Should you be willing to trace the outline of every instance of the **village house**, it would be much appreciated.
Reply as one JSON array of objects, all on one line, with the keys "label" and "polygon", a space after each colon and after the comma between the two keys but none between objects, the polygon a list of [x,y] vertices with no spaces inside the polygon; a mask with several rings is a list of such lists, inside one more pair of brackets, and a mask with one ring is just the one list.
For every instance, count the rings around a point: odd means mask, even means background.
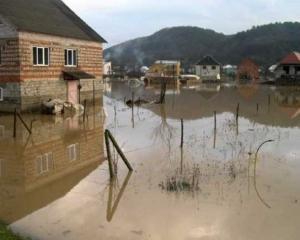
[{"label": "village house", "polygon": [[76,104],[82,99],[101,98],[103,85],[102,81],[103,69],[103,44],[106,41],[91,28],[60,0],[0,0],[0,111],[12,111],[16,108],[23,111],[39,109],[43,101],[58,98]]},{"label": "village house", "polygon": [[299,84],[300,82],[300,53],[296,52],[292,52],[283,58],[276,68],[275,71],[275,77],[278,83],[286,83]]},{"label": "village house", "polygon": [[220,80],[221,68],[221,64],[215,60],[212,56],[205,56],[204,58],[197,63],[195,67],[196,75],[198,75],[201,79],[203,81],[211,80],[213,81]]},{"label": "village house", "polygon": [[258,81],[259,79],[259,65],[255,63],[252,59],[248,58],[247,58],[243,60],[238,67],[237,74],[237,80],[240,82],[251,82],[253,83]]},{"label": "village house", "polygon": [[148,83],[160,83],[162,79],[166,80],[167,83],[171,83],[178,82],[178,79],[180,75],[181,66],[180,61],[164,60],[158,60],[151,66],[150,66],[149,70],[146,72],[145,79]]}]

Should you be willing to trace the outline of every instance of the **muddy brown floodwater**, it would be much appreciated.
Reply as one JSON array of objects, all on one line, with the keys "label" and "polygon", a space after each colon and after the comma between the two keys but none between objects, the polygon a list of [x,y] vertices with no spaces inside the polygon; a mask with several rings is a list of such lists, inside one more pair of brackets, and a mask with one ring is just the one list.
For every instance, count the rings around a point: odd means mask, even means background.
[{"label": "muddy brown floodwater", "polygon": [[[12,116],[0,116],[0,220],[7,222],[14,231],[32,239],[79,240],[85,239],[132,240],[152,239],[157,240],[254,240],[283,240],[298,240],[300,235],[300,146],[300,89],[250,86],[226,86],[208,85],[168,88],[165,105],[147,104],[130,109],[124,102],[132,97],[132,90],[136,99],[140,98],[151,102],[159,98],[159,88],[142,86],[132,89],[125,83],[114,83],[106,86],[104,106],[109,117],[105,119],[99,106],[89,108],[86,123],[80,117],[66,118],[26,114],[24,118],[28,123],[34,120],[32,137],[18,124],[17,140],[12,140]],[[130,174],[114,150],[112,154],[118,178],[110,183],[107,163],[104,159],[103,131],[106,127],[111,131],[134,168],[134,172]],[[181,129],[181,118],[184,123],[184,145],[180,149]],[[214,123],[214,111],[216,111],[216,127]],[[239,103],[238,119],[236,112]]]}]

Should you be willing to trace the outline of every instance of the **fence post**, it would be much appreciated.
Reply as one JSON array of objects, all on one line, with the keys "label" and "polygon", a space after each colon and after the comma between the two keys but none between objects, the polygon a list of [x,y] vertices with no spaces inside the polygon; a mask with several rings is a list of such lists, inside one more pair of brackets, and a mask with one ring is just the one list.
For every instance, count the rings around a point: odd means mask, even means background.
[{"label": "fence post", "polygon": [[184,123],[182,118],[181,121],[181,143],[180,147],[183,148],[184,140]]},{"label": "fence post", "polygon": [[113,179],[114,177],[114,173],[112,161],[111,156],[110,146],[109,139],[109,134],[107,130],[106,130],[104,134],[105,136],[105,140],[107,155],[109,166],[110,178]]},{"label": "fence post", "polygon": [[130,164],[126,157],[125,156],[121,149],[112,135],[109,130],[104,131],[106,132],[106,134],[112,142],[118,153],[121,157],[124,162],[129,170],[129,171],[133,171],[133,169]]},{"label": "fence post", "polygon": [[84,110],[83,117],[83,121],[85,124],[86,115],[87,101],[85,98],[84,103]]},{"label": "fence post", "polygon": [[14,116],[14,124],[13,133],[13,137],[16,138],[16,134],[17,122],[17,110],[15,107]]},{"label": "fence post", "polygon": [[31,129],[30,129],[22,118],[20,114],[18,113],[16,113],[17,117],[21,120],[22,123],[29,133],[30,134],[32,134]]},{"label": "fence post", "polygon": [[236,109],[236,123],[238,123],[239,116],[240,104],[239,102]]}]

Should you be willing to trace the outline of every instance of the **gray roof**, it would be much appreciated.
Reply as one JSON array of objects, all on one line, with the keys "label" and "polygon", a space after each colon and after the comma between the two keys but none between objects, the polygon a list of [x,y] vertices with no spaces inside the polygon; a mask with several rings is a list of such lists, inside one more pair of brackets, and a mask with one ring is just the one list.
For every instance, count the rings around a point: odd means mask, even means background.
[{"label": "gray roof", "polygon": [[197,65],[210,65],[208,66],[215,65],[221,65],[220,63],[215,60],[212,56],[205,56],[204,58],[197,63]]},{"label": "gray roof", "polygon": [[22,31],[40,33],[71,38],[91,41],[102,42],[102,43],[106,42],[103,38],[90,27],[67,6],[60,0],[0,0],[0,15],[4,16],[4,17],[16,27],[18,31]]}]

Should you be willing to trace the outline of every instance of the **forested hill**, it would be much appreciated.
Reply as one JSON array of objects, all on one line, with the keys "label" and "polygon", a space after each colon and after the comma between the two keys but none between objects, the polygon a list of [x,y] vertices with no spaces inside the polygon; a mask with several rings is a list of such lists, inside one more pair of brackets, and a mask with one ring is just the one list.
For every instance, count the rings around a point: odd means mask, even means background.
[{"label": "forested hill", "polygon": [[250,30],[245,31],[232,35],[225,35],[211,30],[195,27],[180,27],[166,28],[159,31],[150,36],[131,40],[109,48],[104,51],[105,59],[111,61],[116,65],[139,66],[152,64],[155,60],[160,59],[180,60],[184,63],[193,64],[206,55],[212,55],[223,64],[238,64],[243,58],[250,57],[260,64],[267,66],[275,63],[280,60],[283,56],[292,51],[300,51],[300,23],[285,22],[287,23],[277,23],[254,27]]}]

